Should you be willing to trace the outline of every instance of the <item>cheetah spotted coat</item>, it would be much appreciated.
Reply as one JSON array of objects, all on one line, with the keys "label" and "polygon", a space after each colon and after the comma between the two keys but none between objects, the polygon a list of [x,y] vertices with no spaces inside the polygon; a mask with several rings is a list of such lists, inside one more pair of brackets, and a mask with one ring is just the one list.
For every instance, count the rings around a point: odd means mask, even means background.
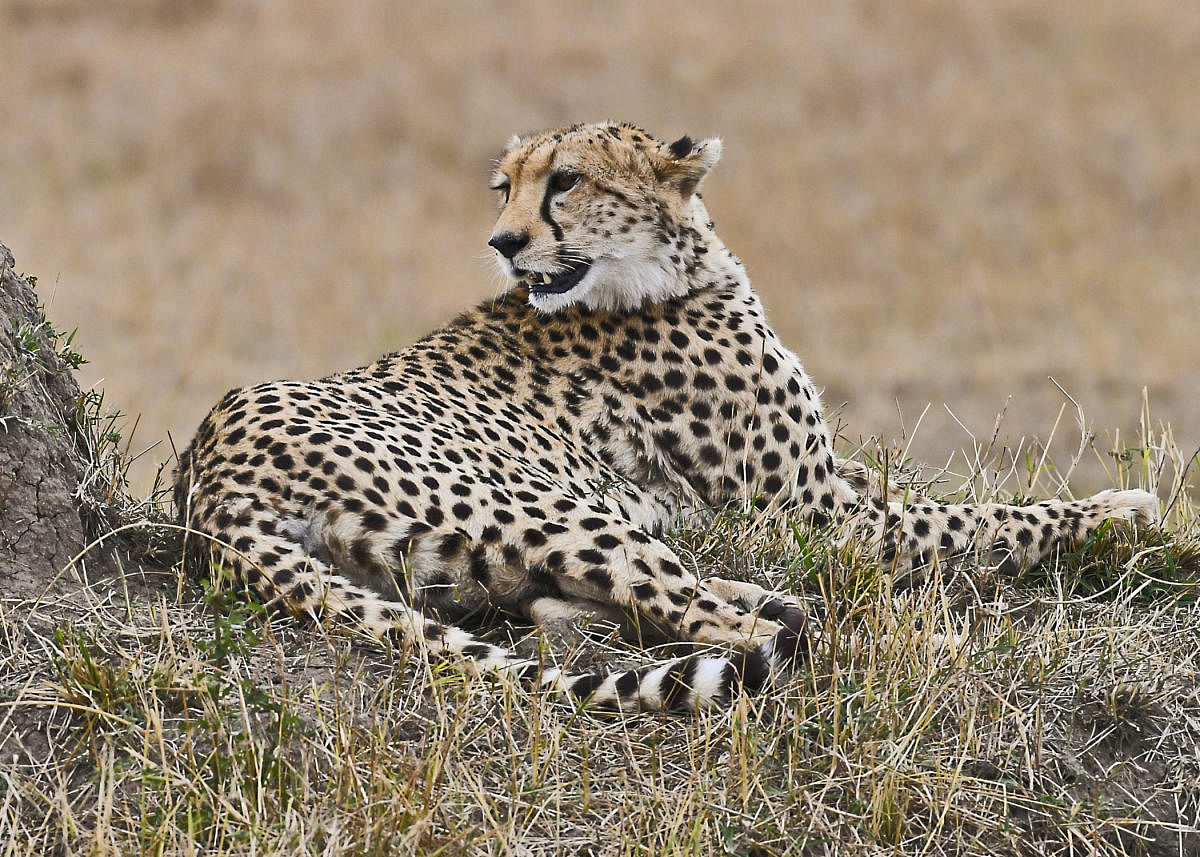
[{"label": "cheetah spotted coat", "polygon": [[[885,562],[905,569],[947,555],[974,555],[982,562],[1029,565],[1062,540],[1078,540],[1106,519],[1152,520],[1156,498],[1142,491],[1109,491],[1081,501],[1046,501],[1033,506],[908,503],[866,495],[860,474],[836,459],[817,391],[796,356],[774,334],[741,264],[718,239],[696,188],[720,155],[720,141],[662,143],[634,126],[602,123],[512,139],[492,178],[502,206],[491,243],[512,286],[419,342],[362,368],[310,382],[280,381],[232,391],[210,412],[181,458],[175,496],[180,513],[216,569],[294,613],[328,615],[458,662],[472,672],[498,671],[620,711],[692,709],[724,705],[738,692],[758,689],[792,664],[803,645],[804,615],[788,597],[722,578],[699,580],[657,536],[690,513],[741,504],[760,514],[838,524],[844,534],[875,540]],[[706,652],[626,671],[573,673],[542,666],[474,636],[453,623],[498,609],[550,624],[596,614],[711,647]]]}]

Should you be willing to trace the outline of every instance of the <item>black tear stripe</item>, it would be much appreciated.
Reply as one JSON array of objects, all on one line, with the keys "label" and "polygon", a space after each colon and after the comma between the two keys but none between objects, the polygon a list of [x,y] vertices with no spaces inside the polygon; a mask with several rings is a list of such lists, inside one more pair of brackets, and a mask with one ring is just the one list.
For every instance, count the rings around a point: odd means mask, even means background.
[{"label": "black tear stripe", "polygon": [[562,228],[552,219],[550,212],[550,203],[553,192],[549,182],[548,182],[541,206],[540,213],[543,220],[551,227],[556,241],[560,243],[562,242],[564,235]]}]

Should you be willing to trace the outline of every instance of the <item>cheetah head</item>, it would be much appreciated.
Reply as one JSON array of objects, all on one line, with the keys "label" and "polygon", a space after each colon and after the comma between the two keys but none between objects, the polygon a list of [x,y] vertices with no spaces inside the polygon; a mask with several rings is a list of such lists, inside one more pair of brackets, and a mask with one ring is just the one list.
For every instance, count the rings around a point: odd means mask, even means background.
[{"label": "cheetah head", "polygon": [[686,293],[688,269],[697,256],[692,251],[697,227],[709,221],[696,189],[722,153],[719,138],[693,143],[688,136],[668,145],[634,126],[605,122],[512,138],[497,164],[492,183],[500,198],[500,214],[489,242],[505,275],[528,288],[530,305],[549,313],[577,303],[598,310],[629,310]]}]

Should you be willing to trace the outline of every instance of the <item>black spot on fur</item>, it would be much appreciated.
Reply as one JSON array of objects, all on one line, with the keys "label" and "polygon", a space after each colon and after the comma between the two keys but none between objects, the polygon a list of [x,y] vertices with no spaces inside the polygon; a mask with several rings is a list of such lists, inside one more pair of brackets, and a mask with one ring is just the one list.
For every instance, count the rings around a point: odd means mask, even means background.
[{"label": "black spot on fur", "polygon": [[438,546],[438,554],[443,559],[449,559],[457,555],[464,548],[466,541],[466,537],[458,533],[445,535],[441,540]]},{"label": "black spot on fur", "polygon": [[368,511],[362,515],[362,525],[368,530],[376,532],[384,530],[387,526],[387,518],[378,512],[374,511]]}]

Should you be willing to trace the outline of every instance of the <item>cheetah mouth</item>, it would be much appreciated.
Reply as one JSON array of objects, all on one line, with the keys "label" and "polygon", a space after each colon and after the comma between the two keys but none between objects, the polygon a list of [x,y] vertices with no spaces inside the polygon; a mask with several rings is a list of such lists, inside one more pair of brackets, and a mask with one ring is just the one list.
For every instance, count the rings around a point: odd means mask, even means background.
[{"label": "cheetah mouth", "polygon": [[577,286],[592,266],[590,262],[583,262],[559,274],[550,274],[543,272],[528,272],[523,276],[531,294],[562,294]]}]

